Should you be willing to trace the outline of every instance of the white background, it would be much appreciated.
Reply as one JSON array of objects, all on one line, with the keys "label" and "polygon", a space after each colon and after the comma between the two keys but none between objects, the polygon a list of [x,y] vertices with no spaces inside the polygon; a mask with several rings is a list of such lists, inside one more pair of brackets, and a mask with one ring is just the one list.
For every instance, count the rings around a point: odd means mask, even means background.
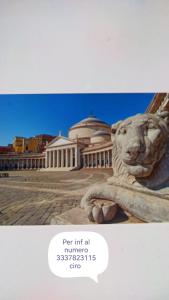
[{"label": "white background", "polygon": [[[62,1],[50,0],[46,1],[42,0],[0,0],[0,93],[90,92],[168,92],[169,48],[169,0],[157,0],[147,1],[143,0],[89,1],[72,0]],[[1,226],[0,231],[0,299],[5,300],[51,300],[58,299],[65,300],[102,299],[157,300],[169,299],[169,224],[139,224],[137,225],[107,225],[66,227],[62,226],[9,227]],[[48,246],[51,238],[60,231],[76,230],[94,230],[102,234],[108,242],[110,254],[110,262],[107,271],[100,276],[99,284],[94,283],[91,279],[86,278],[72,279],[60,279],[51,274],[48,267],[47,258]]]},{"label": "white background", "polygon": [[124,92],[128,91],[143,92],[168,91],[169,52],[169,41],[168,37],[169,31],[169,0],[163,0],[72,0],[0,0],[0,93],[12,93],[77,92]]}]

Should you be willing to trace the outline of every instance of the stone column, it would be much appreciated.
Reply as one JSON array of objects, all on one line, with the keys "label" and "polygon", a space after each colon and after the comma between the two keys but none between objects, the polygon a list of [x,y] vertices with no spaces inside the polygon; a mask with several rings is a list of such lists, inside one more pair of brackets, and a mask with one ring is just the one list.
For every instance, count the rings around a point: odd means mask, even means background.
[{"label": "stone column", "polygon": [[78,165],[78,154],[77,145],[74,149],[75,153],[75,167],[79,166]]},{"label": "stone column", "polygon": [[63,151],[63,167],[67,166],[65,165],[66,163],[66,153],[64,148]]},{"label": "stone column", "polygon": [[101,158],[102,160],[101,156],[101,152],[99,152],[99,167],[101,167]]},{"label": "stone column", "polygon": [[89,168],[89,154],[87,154],[87,168]]},{"label": "stone column", "polygon": [[106,169],[106,151],[104,151],[103,154],[104,166]]},{"label": "stone column", "polygon": [[92,152],[90,158],[91,156],[91,168],[93,168],[93,154]]},{"label": "stone column", "polygon": [[61,151],[57,150],[57,168],[59,168],[60,164],[59,166],[60,162],[60,152]]},{"label": "stone column", "polygon": [[59,166],[59,150],[57,150],[57,169]]},{"label": "stone column", "polygon": [[63,168],[63,149],[61,149],[60,152],[60,167]]},{"label": "stone column", "polygon": [[68,148],[66,148],[66,162],[65,165],[67,169],[68,166]]},{"label": "stone column", "polygon": [[75,167],[76,162],[75,159],[76,161],[75,154],[75,148],[73,146],[72,150],[73,156],[73,167]]},{"label": "stone column", "polygon": [[96,168],[98,168],[98,162],[97,151],[95,155],[96,155]]},{"label": "stone column", "polygon": [[57,151],[55,149],[55,166],[54,166],[56,169],[57,165]]},{"label": "stone column", "polygon": [[55,149],[53,152],[53,163],[52,167],[55,168]]},{"label": "stone column", "polygon": [[46,151],[45,156],[45,168],[48,168],[49,160],[49,156],[48,151]]},{"label": "stone column", "polygon": [[74,157],[73,148],[70,149],[72,150],[71,157],[71,162],[73,168],[74,166]]},{"label": "stone column", "polygon": [[52,168],[53,164],[53,151],[51,149],[50,154],[50,168]]},{"label": "stone column", "polygon": [[51,168],[53,168],[53,153],[54,153],[52,149],[51,154]]},{"label": "stone column", "polygon": [[63,152],[63,164],[65,168],[66,166],[66,149],[64,149]]},{"label": "stone column", "polygon": [[69,164],[69,148],[67,148],[66,151],[66,165],[68,169],[70,165]]},{"label": "stone column", "polygon": [[70,167],[73,167],[73,150],[74,149],[70,148]]},{"label": "stone column", "polygon": [[49,151],[49,168],[51,168],[51,151]]},{"label": "stone column", "polygon": [[110,155],[109,153],[110,157],[110,165],[112,168],[112,150],[110,150]]},{"label": "stone column", "polygon": [[61,153],[62,157],[61,155],[61,160],[62,168],[64,168],[64,149],[62,149]]},{"label": "stone column", "polygon": [[95,153],[93,153],[93,167],[94,169],[96,165],[95,158]]},{"label": "stone column", "polygon": [[70,148],[68,148],[68,167],[70,167]]},{"label": "stone column", "polygon": [[56,167],[55,166],[54,164],[55,162],[55,151],[53,149],[52,154],[52,168]]},{"label": "stone column", "polygon": [[107,158],[108,156],[107,160],[108,158],[108,167],[110,167],[110,151],[108,149],[107,154]]}]

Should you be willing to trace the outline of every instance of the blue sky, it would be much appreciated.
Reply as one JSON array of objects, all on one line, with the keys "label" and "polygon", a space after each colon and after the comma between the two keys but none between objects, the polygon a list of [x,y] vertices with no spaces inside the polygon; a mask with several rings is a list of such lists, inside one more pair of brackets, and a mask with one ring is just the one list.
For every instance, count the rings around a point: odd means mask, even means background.
[{"label": "blue sky", "polygon": [[106,122],[112,124],[117,121],[131,115],[144,112],[152,99],[154,94],[147,94],[141,93],[143,94],[53,94],[31,95],[0,95],[0,145],[5,145],[12,143],[14,136],[23,136],[28,137],[43,133],[54,135],[57,135],[61,129],[62,135],[66,136],[69,128],[75,123],[86,117],[92,113],[97,117]]}]

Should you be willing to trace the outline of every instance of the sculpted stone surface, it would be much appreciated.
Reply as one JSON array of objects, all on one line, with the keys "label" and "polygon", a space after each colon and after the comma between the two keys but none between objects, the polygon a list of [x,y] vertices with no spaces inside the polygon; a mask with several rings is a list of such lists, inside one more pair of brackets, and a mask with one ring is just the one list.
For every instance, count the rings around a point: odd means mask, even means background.
[{"label": "sculpted stone surface", "polygon": [[[112,158],[113,176],[107,180],[109,181],[102,185],[95,185],[91,187],[81,200],[81,207],[89,210],[89,206],[94,205],[93,199],[106,199],[111,200],[127,211],[144,221],[149,222],[153,221],[158,222],[169,221],[169,190],[168,186],[169,172],[169,117],[168,112],[166,111],[153,114],[148,113],[131,117],[112,126],[112,129],[115,135],[112,152]],[[101,222],[106,221],[103,215]],[[90,219],[92,219],[91,212],[90,210]]]}]

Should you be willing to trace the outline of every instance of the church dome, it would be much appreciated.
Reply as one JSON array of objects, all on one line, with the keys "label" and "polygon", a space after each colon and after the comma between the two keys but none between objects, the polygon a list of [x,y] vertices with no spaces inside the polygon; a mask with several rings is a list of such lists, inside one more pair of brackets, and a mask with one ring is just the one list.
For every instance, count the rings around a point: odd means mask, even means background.
[{"label": "church dome", "polygon": [[91,144],[97,144],[110,141],[111,140],[111,136],[110,132],[105,132],[107,131],[99,130],[101,131],[97,131],[92,135],[91,140]]},{"label": "church dome", "polygon": [[83,139],[88,139],[92,137],[95,133],[100,131],[111,134],[111,130],[110,125],[109,125],[105,122],[99,119],[94,116],[89,116],[89,117],[84,119],[72,126],[69,130],[69,138],[74,139],[78,138]]},{"label": "church dome", "polygon": [[104,131],[99,130],[101,131],[96,131],[92,136],[92,137],[101,136],[108,136],[112,135],[108,132]]}]

